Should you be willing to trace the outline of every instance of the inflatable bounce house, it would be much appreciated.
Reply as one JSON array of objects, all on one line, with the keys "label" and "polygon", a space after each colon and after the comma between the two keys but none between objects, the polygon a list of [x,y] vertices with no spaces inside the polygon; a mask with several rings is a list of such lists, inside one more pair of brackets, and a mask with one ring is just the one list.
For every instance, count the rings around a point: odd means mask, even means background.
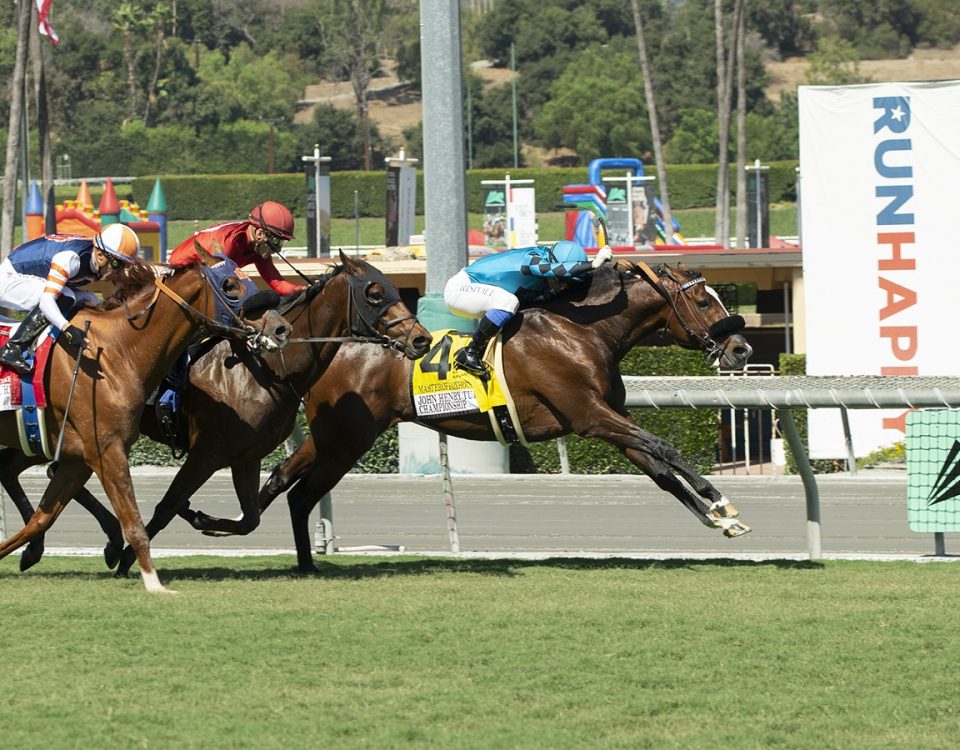
[{"label": "inflatable bounce house", "polygon": [[[661,203],[654,193],[652,179],[645,176],[642,160],[629,158],[602,158],[591,161],[588,170],[589,183],[563,186],[563,207],[569,211],[566,216],[565,237],[589,248],[595,247],[597,239],[594,216],[602,217],[607,227],[611,247],[632,251],[638,246],[666,245]],[[686,244],[679,232],[679,223],[673,220],[673,244]],[[602,174],[603,170],[620,170],[620,175],[607,177],[605,184]]]},{"label": "inflatable bounce house", "polygon": [[[118,222],[127,224],[138,234],[141,244],[141,256],[144,260],[164,262],[166,258],[167,222],[167,207],[160,180],[156,181],[146,210],[140,209],[138,205],[125,200],[118,200],[112,181],[107,178],[98,210],[94,210],[88,187],[85,180],[81,182],[77,198],[56,206],[56,233],[92,237],[103,226]],[[45,228],[43,202],[37,182],[33,182],[27,198],[26,212],[25,240],[30,240],[43,235]]]}]

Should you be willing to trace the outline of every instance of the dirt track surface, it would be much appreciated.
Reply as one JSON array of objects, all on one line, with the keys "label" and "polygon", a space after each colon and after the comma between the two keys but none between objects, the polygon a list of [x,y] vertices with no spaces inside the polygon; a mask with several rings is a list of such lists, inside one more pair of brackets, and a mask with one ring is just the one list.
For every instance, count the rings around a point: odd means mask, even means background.
[{"label": "dirt track surface", "polygon": [[[755,531],[733,541],[702,525],[671,496],[659,491],[647,477],[627,476],[455,476],[453,482],[462,552],[637,553],[805,555],[807,526],[803,485],[798,477],[716,476],[711,480],[741,511],[743,520]],[[450,551],[440,477],[352,475],[334,491],[334,520],[339,546],[401,544],[413,552]],[[926,555],[934,551],[933,535],[910,532],[907,523],[905,471],[819,478],[824,554]],[[155,549],[190,549],[200,551],[293,550],[286,504],[282,497],[265,514],[260,528],[248,537],[211,538],[200,535],[179,518],[155,541]],[[71,504],[47,536],[47,547],[87,548],[94,553],[103,543],[97,525],[83,510]],[[193,506],[213,515],[235,517],[238,511],[229,473],[218,473],[198,494]],[[134,478],[141,509],[146,518],[170,481],[171,471],[136,472]],[[46,482],[41,475],[24,475],[26,490],[37,498]],[[7,533],[20,529],[19,518],[7,499]],[[947,534],[946,552],[960,552],[957,535]],[[311,530],[319,515],[313,511]],[[103,498],[97,484],[90,487]]]}]

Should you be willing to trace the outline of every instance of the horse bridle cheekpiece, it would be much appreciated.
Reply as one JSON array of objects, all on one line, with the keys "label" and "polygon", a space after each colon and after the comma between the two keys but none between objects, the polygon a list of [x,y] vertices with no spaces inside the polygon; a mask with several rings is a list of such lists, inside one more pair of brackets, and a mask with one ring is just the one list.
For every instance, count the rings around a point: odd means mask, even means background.
[{"label": "horse bridle cheekpiece", "polygon": [[[373,343],[402,352],[407,348],[407,339],[397,340],[387,334],[390,328],[417,317],[411,314],[383,323],[383,334],[377,330],[377,326],[388,311],[402,300],[396,288],[376,269],[368,267],[362,276],[355,276],[342,269],[336,272],[346,274],[348,287],[347,308],[350,335],[339,337],[318,337],[290,339],[288,343],[319,343],[334,342]],[[281,313],[285,314],[294,305],[307,302],[321,290],[332,276],[313,280],[307,290],[284,307]],[[383,291],[382,299],[374,300],[371,291],[377,284]]]},{"label": "horse bridle cheekpiece", "polygon": [[[745,328],[745,321],[741,315],[730,315],[709,325],[686,293],[690,289],[707,282],[702,274],[691,271],[685,271],[691,277],[685,280],[664,264],[658,265],[652,273],[646,264],[639,263],[638,267],[643,277],[655,288],[671,307],[671,315],[664,324],[664,331],[668,330],[672,317],[676,320],[689,338],[697,343],[704,352],[707,360],[711,363],[721,356],[723,349],[722,342]],[[675,294],[671,295],[662,281],[665,277],[678,285]],[[698,321],[699,333],[689,322],[690,318]],[[682,307],[687,315],[681,313]]]}]

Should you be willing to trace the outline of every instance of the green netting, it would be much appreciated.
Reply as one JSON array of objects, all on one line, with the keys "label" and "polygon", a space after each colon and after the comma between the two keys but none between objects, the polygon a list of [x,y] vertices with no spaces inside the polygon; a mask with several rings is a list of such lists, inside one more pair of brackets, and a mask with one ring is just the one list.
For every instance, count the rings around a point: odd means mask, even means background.
[{"label": "green netting", "polygon": [[908,518],[910,529],[917,532],[950,532],[960,530],[960,409],[925,409],[911,412],[907,418],[906,453],[908,481]]}]

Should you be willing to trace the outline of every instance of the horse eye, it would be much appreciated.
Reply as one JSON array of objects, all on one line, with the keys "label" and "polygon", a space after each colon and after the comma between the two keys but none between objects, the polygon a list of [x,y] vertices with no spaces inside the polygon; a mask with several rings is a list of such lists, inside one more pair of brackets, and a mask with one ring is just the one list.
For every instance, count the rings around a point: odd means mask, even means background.
[{"label": "horse eye", "polygon": [[372,303],[379,303],[384,300],[385,296],[383,288],[378,285],[371,285],[367,290],[366,296],[368,301]]},{"label": "horse eye", "polygon": [[711,298],[705,298],[697,301],[698,307],[705,310],[711,307]]},{"label": "horse eye", "polygon": [[229,298],[235,300],[240,298],[240,283],[235,279],[229,278],[222,281],[221,288],[224,294]]}]

